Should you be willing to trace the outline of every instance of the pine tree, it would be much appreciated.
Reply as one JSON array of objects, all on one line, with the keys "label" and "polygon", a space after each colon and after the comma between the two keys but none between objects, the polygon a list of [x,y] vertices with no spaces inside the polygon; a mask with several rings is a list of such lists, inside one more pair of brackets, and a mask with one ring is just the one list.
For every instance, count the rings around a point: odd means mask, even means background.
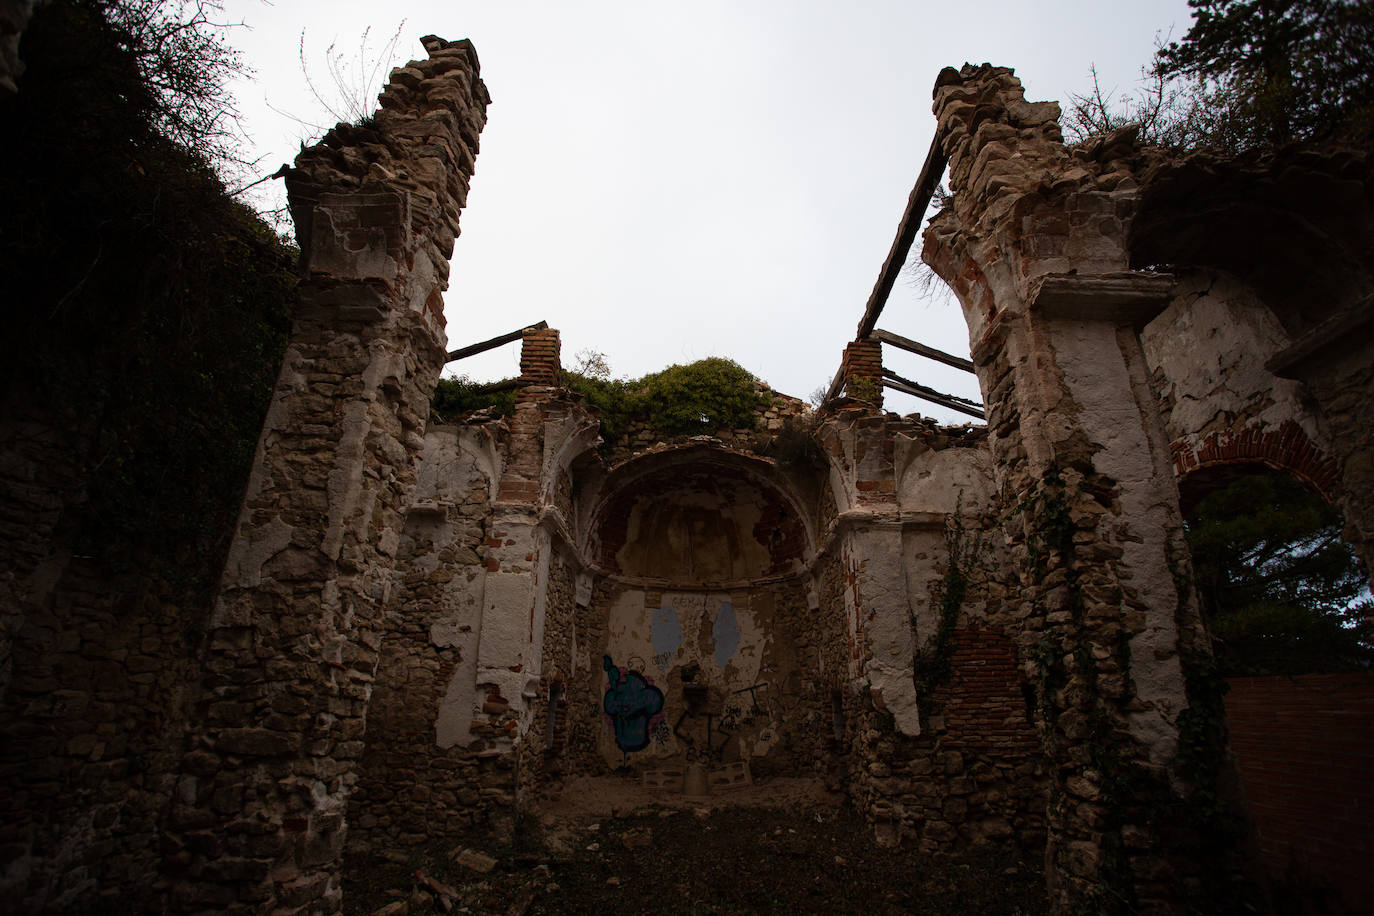
[{"label": "pine tree", "polygon": [[1341,537],[1343,523],[1339,512],[1284,474],[1250,474],[1206,495],[1188,517],[1187,534],[1193,557],[1195,580],[1205,619],[1225,669],[1232,674],[1302,673],[1367,669],[1374,664],[1374,629],[1365,577],[1349,545]]},{"label": "pine tree", "polygon": [[1213,108],[1221,107],[1220,127],[1224,146],[1280,145],[1295,140],[1339,138],[1357,142],[1374,135],[1374,50],[1374,5],[1362,0],[1188,0],[1195,19],[1183,39],[1160,48],[1153,69],[1159,78],[1192,77]]}]

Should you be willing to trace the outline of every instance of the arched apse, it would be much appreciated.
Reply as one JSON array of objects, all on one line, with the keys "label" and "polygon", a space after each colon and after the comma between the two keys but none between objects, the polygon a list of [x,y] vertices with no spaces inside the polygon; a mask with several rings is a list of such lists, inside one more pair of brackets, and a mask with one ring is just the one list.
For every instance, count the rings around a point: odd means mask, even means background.
[{"label": "arched apse", "polygon": [[580,551],[588,563],[586,601],[578,610],[574,675],[569,687],[573,707],[596,711],[570,724],[566,750],[572,770],[594,772],[629,766],[650,773],[701,762],[724,780],[747,772],[804,775],[829,737],[832,682],[843,676],[837,665],[825,666],[823,646],[843,644],[842,624],[816,612],[809,565],[815,554],[815,521],[785,474],[771,461],[702,442],[643,455],[614,468],[579,494]]}]

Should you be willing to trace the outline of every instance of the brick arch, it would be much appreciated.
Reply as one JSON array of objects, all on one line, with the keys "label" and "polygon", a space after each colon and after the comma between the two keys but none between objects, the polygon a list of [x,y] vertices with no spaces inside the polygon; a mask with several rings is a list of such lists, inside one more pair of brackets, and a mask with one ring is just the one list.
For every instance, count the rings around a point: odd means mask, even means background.
[{"label": "brick arch", "polygon": [[1239,428],[1210,433],[1195,445],[1191,437],[1177,438],[1171,445],[1175,474],[1184,493],[1184,502],[1188,503],[1185,481],[1206,470],[1256,465],[1289,474],[1314,490],[1330,503],[1336,504],[1340,488],[1341,475],[1336,460],[1316,445],[1296,421],[1288,419],[1276,426],[1255,421]]}]

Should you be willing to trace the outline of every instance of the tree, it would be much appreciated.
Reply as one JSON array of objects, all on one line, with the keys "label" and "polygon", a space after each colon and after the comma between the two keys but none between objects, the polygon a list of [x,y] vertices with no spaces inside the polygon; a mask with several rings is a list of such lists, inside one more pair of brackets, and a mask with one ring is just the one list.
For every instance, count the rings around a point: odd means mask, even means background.
[{"label": "tree", "polygon": [[1199,102],[1206,105],[1225,146],[1281,145],[1292,140],[1336,138],[1355,140],[1369,137],[1374,123],[1374,70],[1368,66],[1374,54],[1374,5],[1358,0],[1188,0],[1195,20],[1182,40],[1159,48],[1152,71],[1158,78],[1192,78]]},{"label": "tree", "polygon": [[1202,610],[1224,668],[1231,674],[1300,673],[1369,668],[1374,662],[1374,628],[1369,617],[1374,608],[1366,588],[1366,579],[1349,545],[1341,538],[1342,520],[1338,512],[1285,474],[1263,473],[1244,476],[1202,498],[1188,519],[1187,531]]},{"label": "tree", "polygon": [[97,0],[96,6],[103,11],[121,45],[135,60],[148,92],[149,111],[154,127],[165,137],[205,158],[214,167],[237,161],[232,142],[238,135],[238,116],[228,82],[245,70],[240,54],[229,46],[225,37],[225,25],[212,18],[223,12],[220,0]]}]

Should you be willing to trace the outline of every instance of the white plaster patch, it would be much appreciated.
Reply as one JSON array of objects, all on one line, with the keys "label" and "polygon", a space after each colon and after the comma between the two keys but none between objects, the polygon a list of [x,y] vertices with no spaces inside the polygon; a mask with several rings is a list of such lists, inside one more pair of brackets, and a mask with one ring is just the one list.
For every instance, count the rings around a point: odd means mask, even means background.
[{"label": "white plaster patch", "polygon": [[1091,440],[1102,447],[1094,457],[1094,468],[1121,484],[1122,524],[1129,524],[1129,536],[1113,538],[1113,543],[1123,551],[1121,565],[1131,576],[1124,584],[1146,611],[1146,627],[1131,639],[1131,674],[1137,697],[1150,708],[1129,717],[1132,733],[1146,745],[1154,762],[1163,763],[1172,758],[1178,735],[1171,722],[1186,703],[1181,663],[1177,655],[1177,589],[1167,561],[1165,534],[1170,524],[1169,500],[1174,499],[1172,481],[1157,479],[1150,445],[1142,425],[1141,411],[1154,405],[1137,405],[1115,328],[1108,323],[1058,322],[1056,340],[1059,364],[1074,367],[1065,377],[1074,398],[1083,408],[1078,421]]}]

